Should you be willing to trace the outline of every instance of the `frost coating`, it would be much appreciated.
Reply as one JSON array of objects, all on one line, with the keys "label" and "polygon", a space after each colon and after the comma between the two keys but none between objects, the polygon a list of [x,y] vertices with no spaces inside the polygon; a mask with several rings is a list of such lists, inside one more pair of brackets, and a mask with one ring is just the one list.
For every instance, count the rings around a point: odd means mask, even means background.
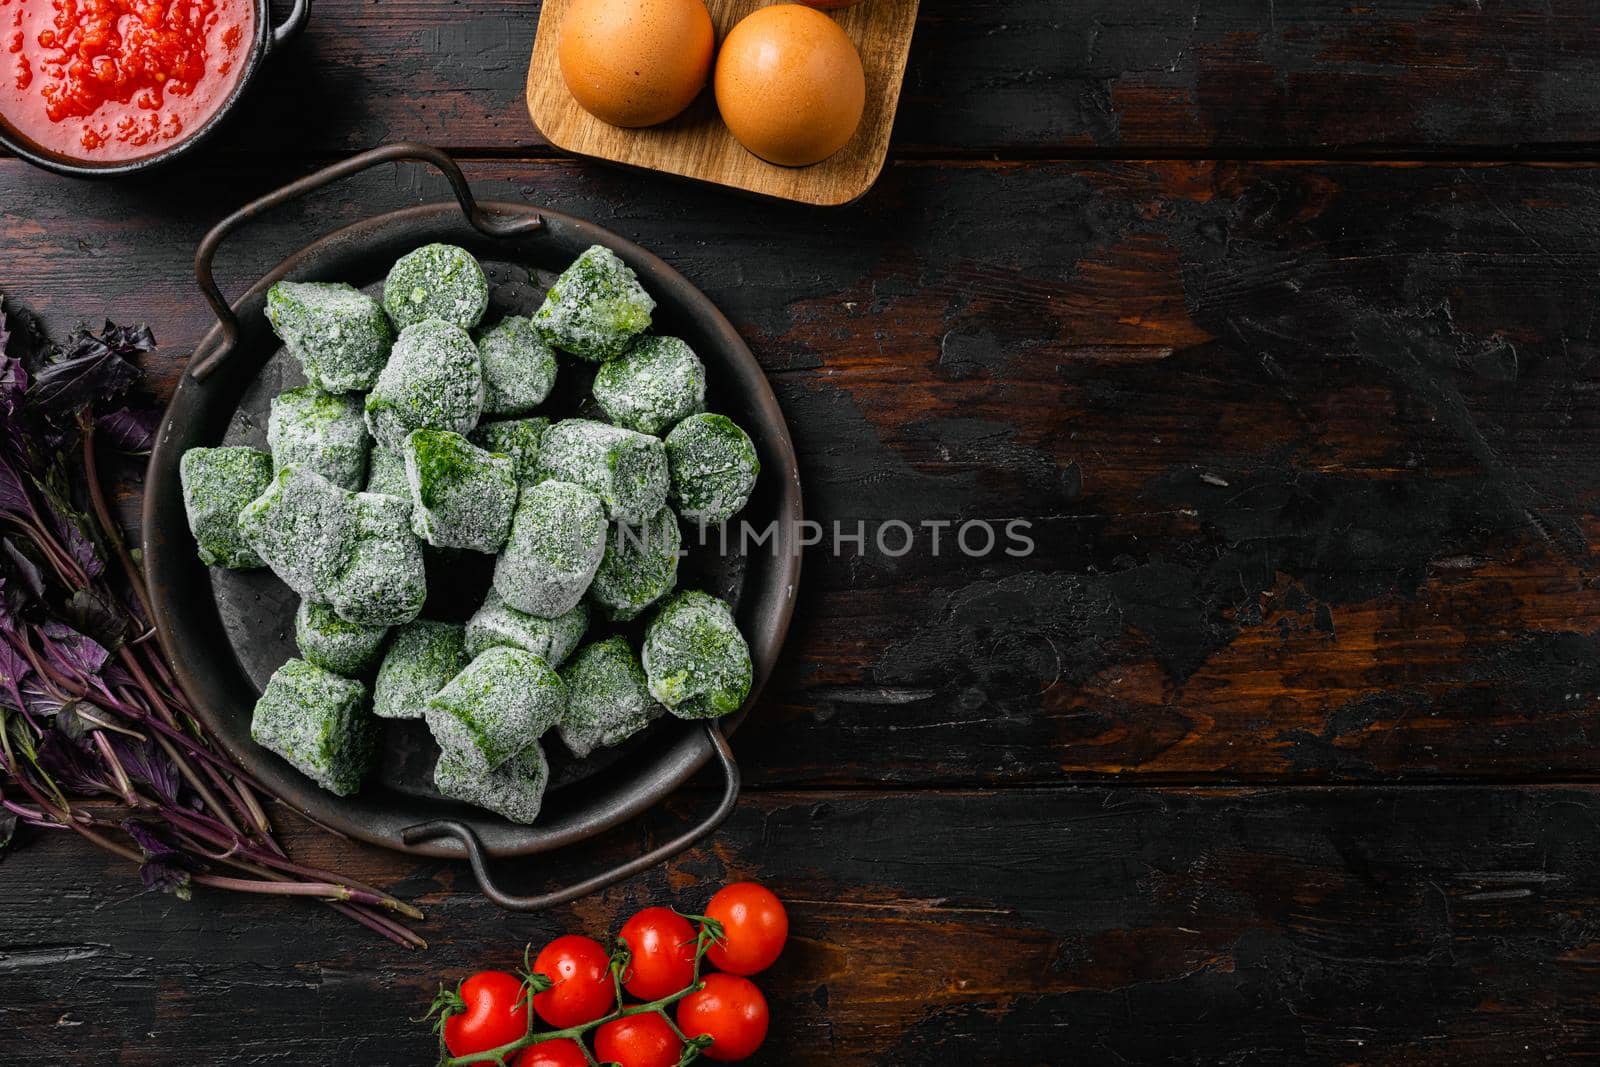
[{"label": "frost coating", "polygon": [[560,481],[546,481],[521,493],[506,546],[495,564],[493,587],[511,607],[542,618],[555,618],[573,609],[582,599],[604,554],[607,524],[600,500],[580,486]]},{"label": "frost coating", "polygon": [[575,483],[589,489],[604,502],[608,518],[623,522],[638,523],[654,515],[667,500],[668,470],[664,444],[657,438],[592,420],[570,419],[553,424],[541,439],[536,470],[537,480],[554,479]]},{"label": "frost coating", "polygon": [[180,479],[189,526],[197,543],[199,557],[204,564],[237,569],[253,569],[265,566],[265,562],[243,537],[238,525],[239,513],[267,489],[273,477],[271,456],[244,446],[215,448],[190,448],[180,459]]},{"label": "frost coating", "polygon": [[369,625],[395,626],[412,621],[420,613],[427,595],[426,576],[420,545],[410,530],[411,504],[396,497],[380,494],[351,494],[357,537],[349,561],[337,577],[327,598],[339,615],[349,621]]},{"label": "frost coating", "polygon": [[363,420],[360,397],[350,394],[331,394],[310,386],[286,390],[271,400],[267,437],[276,470],[292,465],[317,473],[343,488],[354,490],[362,488],[366,479],[370,443]]},{"label": "frost coating", "polygon": [[685,417],[703,411],[705,406],[706,375],[704,365],[685,342],[675,337],[644,336],[639,338],[618,358],[604,363],[596,372],[592,390],[594,398],[612,423],[641,433],[659,436]]},{"label": "frost coating", "polygon": [[420,428],[443,429],[465,434],[477,424],[483,400],[483,380],[476,347],[464,329],[433,318],[404,329],[395,344],[389,360],[366,399],[365,412],[368,429],[381,446],[397,450],[410,432]]},{"label": "frost coating", "polygon": [[672,500],[684,517],[709,526],[724,522],[747,503],[760,471],[760,465],[753,443],[741,428],[730,419],[719,414],[697,414],[684,419],[666,436],[665,447],[670,471]]},{"label": "frost coating", "polygon": [[265,315],[290,354],[299,361],[309,383],[332,394],[371,389],[387,359],[395,334],[379,302],[347,284],[281,281],[267,292]]},{"label": "frost coating", "polygon": [[676,516],[670,508],[663,506],[650,520],[638,526],[615,524],[609,532],[605,553],[589,590],[589,597],[607,618],[618,621],[631,620],[675,587],[681,544],[681,536]]},{"label": "frost coating", "polygon": [[327,601],[329,592],[349,561],[359,537],[351,494],[319,475],[290,465],[279,472],[261,495],[245,507],[238,516],[238,532],[280,579],[303,598]]},{"label": "frost coating", "polygon": [[470,660],[464,646],[464,628],[459,624],[431,620],[419,619],[396,630],[389,649],[379,669],[374,686],[373,710],[378,717],[398,719],[419,719],[423,717],[425,703],[466,667]]},{"label": "frost coating", "polygon": [[410,501],[410,487],[407,479],[404,458],[399,451],[378,447],[371,449],[369,461],[369,469],[365,491],[393,496]]},{"label": "frost coating", "polygon": [[509,456],[513,461],[519,486],[527,487],[536,482],[536,463],[541,439],[550,424],[548,419],[541,417],[525,418],[481,423],[468,435],[468,439],[485,450]]},{"label": "frost coating", "polygon": [[398,330],[430,319],[439,319],[465,330],[478,324],[488,304],[488,284],[480,264],[469,252],[457,246],[436,243],[421,247],[397,260],[386,277],[383,288],[383,307]]},{"label": "frost coating", "polygon": [[483,410],[485,414],[505,416],[523,415],[531,411],[546,399],[554,385],[557,374],[556,356],[527,317],[511,316],[484,332],[477,341],[485,388]]},{"label": "frost coating", "polygon": [[642,657],[650,691],[672,714],[685,719],[711,718],[736,711],[749,693],[753,671],[748,647],[727,606],[716,598],[697,590],[678,593],[662,606],[647,629]]},{"label": "frost coating", "polygon": [[402,450],[413,508],[411,522],[413,531],[432,545],[495,553],[505,544],[519,491],[511,458],[485,451],[458,434],[446,431],[416,430],[406,438]]},{"label": "frost coating", "polygon": [[536,741],[559,719],[566,706],[566,690],[558,675],[536,656],[519,649],[494,646],[479,656],[425,704],[424,719],[446,758],[472,771],[485,772],[495,769]]},{"label": "frost coating", "polygon": [[549,666],[558,667],[581,641],[589,622],[589,610],[583,602],[561,615],[548,619],[527,614],[508,605],[497,591],[491,587],[484,603],[466,624],[466,645],[469,656],[476,656],[493,646],[506,646],[520,648],[537,656]]},{"label": "frost coating", "polygon": [[441,795],[490,810],[516,823],[531,824],[538,817],[549,776],[549,768],[541,746],[536,741],[494,771],[478,772],[442,753],[434,770],[434,783]]},{"label": "frost coating", "polygon": [[363,625],[343,620],[329,606],[302,600],[295,616],[296,643],[302,657],[314,666],[342,675],[352,676],[363,673],[376,662],[388,631],[388,627]]},{"label": "frost coating", "polygon": [[595,244],[585,251],[555,281],[532,321],[550,345],[589,361],[603,361],[620,355],[634,336],[649,328],[655,304],[632,270],[607,248]]},{"label": "frost coating", "polygon": [[595,748],[616,745],[642,728],[664,711],[648,691],[646,677],[626,639],[617,635],[585,646],[560,673],[568,689],[568,707],[557,727],[561,739],[577,757],[587,757]]},{"label": "frost coating", "polygon": [[363,708],[367,687],[298,659],[290,659],[274,673],[255,707],[251,727],[252,738],[336,795],[346,796],[356,792],[374,759],[375,741],[370,720]]}]

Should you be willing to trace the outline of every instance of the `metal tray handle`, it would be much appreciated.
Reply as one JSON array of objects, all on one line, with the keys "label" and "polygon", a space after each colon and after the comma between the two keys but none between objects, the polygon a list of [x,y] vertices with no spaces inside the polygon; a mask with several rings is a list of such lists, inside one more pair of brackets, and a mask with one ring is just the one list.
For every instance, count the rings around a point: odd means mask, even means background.
[{"label": "metal tray handle", "polygon": [[295,0],[292,10],[283,22],[272,28],[271,47],[276,48],[286,44],[303,30],[309,17],[312,0]]},{"label": "metal tray handle", "polygon": [[525,235],[543,227],[543,219],[537,215],[502,217],[489,214],[478,205],[460,168],[449,155],[436,148],[412,142],[398,142],[364,152],[324,168],[253,201],[222,220],[206,234],[195,253],[196,282],[217,315],[223,338],[213,351],[192,359],[189,374],[197,381],[203,381],[232,354],[239,340],[239,323],[233,309],[216,284],[213,273],[213,262],[218,247],[231,233],[260,214],[331,183],[383,163],[406,160],[429,163],[445,175],[468,222],[484,236],[500,239]]},{"label": "metal tray handle", "polygon": [[584,880],[554,891],[534,896],[518,896],[507,892],[495,882],[488,867],[488,857],[476,833],[468,826],[456,820],[437,820],[408,827],[401,831],[402,840],[409,846],[446,836],[455,838],[465,850],[469,863],[484,896],[503,909],[524,912],[538,911],[563,904],[598,891],[668,860],[691,847],[718,827],[735,807],[740,789],[740,772],[727,740],[715,722],[705,724],[705,738],[718,759],[725,778],[724,792],[720,803],[706,818],[678,837],[640,856]]}]

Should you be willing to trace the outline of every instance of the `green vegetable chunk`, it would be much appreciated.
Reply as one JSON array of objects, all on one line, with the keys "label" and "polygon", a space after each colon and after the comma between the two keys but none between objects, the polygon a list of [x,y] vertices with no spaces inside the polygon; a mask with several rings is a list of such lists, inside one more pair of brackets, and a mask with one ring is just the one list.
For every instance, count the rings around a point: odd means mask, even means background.
[{"label": "green vegetable chunk", "polygon": [[488,305],[488,284],[480,264],[469,252],[457,246],[436,243],[421,247],[397,260],[386,277],[383,288],[383,307],[396,328],[401,331],[425,320],[439,319],[465,330],[477,325]]},{"label": "green vegetable chunk", "polygon": [[262,746],[278,754],[325,789],[344,797],[356,792],[374,760],[375,742],[371,721],[363,706],[367,695],[366,686],[298,659],[290,659],[274,673],[255,707],[251,725],[252,738]]},{"label": "green vegetable chunk", "polygon": [[541,746],[535,742],[494,770],[487,772],[473,770],[463,762],[442,753],[434,770],[434,785],[443,796],[490,810],[516,823],[532,824],[538,816],[549,775],[549,768]]},{"label": "green vegetable chunk", "polygon": [[605,505],[608,518],[623,522],[638,523],[654,515],[667,500],[668,470],[664,444],[657,438],[593,420],[569,419],[553,424],[541,438],[536,476],[538,480],[553,479],[579,484],[597,495]]},{"label": "green vegetable chunk", "polygon": [[560,737],[574,755],[584,758],[597,748],[615,745],[642,729],[663,712],[663,707],[650,695],[644,670],[625,638],[616,635],[584,646],[561,672],[568,691],[568,708],[557,726]]},{"label": "green vegetable chunk", "polygon": [[592,390],[594,398],[612,423],[641,433],[659,436],[687,416],[703,411],[705,406],[706,376],[704,365],[685,342],[675,337],[645,336],[639,338],[618,358],[605,363],[596,371]]},{"label": "green vegetable chunk", "polygon": [[620,355],[634,337],[649,327],[655,304],[632,270],[607,248],[595,244],[585,251],[555,281],[532,321],[549,344],[565,352],[590,361],[604,361]]},{"label": "green vegetable chunk", "polygon": [[378,447],[372,449],[370,455],[369,470],[365,491],[393,496],[409,501],[411,497],[410,485],[407,478],[404,458],[400,451]]},{"label": "green vegetable chunk", "polygon": [[464,645],[464,629],[460,624],[419,619],[397,629],[375,680],[373,710],[378,717],[396,719],[419,719],[423,717],[426,701],[442,689],[471,662]]},{"label": "green vegetable chunk", "polygon": [[752,666],[749,649],[726,603],[698,590],[678,593],[663,605],[647,629],[641,658],[651,694],[675,715],[687,719],[711,718],[737,711],[748,694],[752,681]]},{"label": "green vegetable chunk", "polygon": [[365,403],[366,423],[381,447],[398,450],[410,431],[425,428],[448,430],[465,434],[476,425],[482,408],[483,380],[476,347],[464,329],[440,320],[432,319],[404,328],[394,346],[391,356]]},{"label": "green vegetable chunk", "polygon": [[527,414],[546,399],[554,385],[558,369],[555,355],[528,318],[511,315],[478,337],[478,349],[485,382],[484,414],[514,416]]},{"label": "green vegetable chunk", "polygon": [[302,600],[295,617],[296,644],[303,658],[314,666],[342,675],[359,675],[376,663],[388,631],[387,627],[362,625],[344,620],[327,605]]},{"label": "green vegetable chunk", "polygon": [[446,757],[471,771],[490,772],[532,744],[558,721],[566,706],[566,690],[558,675],[536,656],[520,649],[500,646],[486,650],[425,704],[424,719]]},{"label": "green vegetable chunk", "polygon": [[331,393],[369,390],[381,372],[394,339],[394,332],[379,302],[347,284],[280,281],[268,291],[265,314],[289,353],[299,361],[311,385]]},{"label": "green vegetable chunk", "polygon": [[396,626],[412,621],[420,613],[427,596],[426,573],[421,547],[410,530],[411,506],[408,501],[382,494],[351,494],[355,516],[356,538],[349,561],[330,588],[328,599],[339,615],[348,621],[374,626]]},{"label": "green vegetable chunk", "polygon": [[480,423],[468,436],[469,441],[488,451],[510,456],[513,461],[519,486],[527,487],[535,483],[537,471],[536,466],[540,440],[550,424],[546,417],[529,418]]},{"label": "green vegetable chunk", "polygon": [[681,539],[677,518],[670,508],[663,506],[651,519],[640,525],[615,524],[609,534],[605,553],[588,592],[589,597],[607,618],[617,621],[631,620],[673,589],[676,583]]},{"label": "green vegetable chunk", "polygon": [[512,608],[543,618],[554,618],[572,610],[581,601],[604,555],[607,525],[600,499],[578,485],[559,481],[546,481],[521,493],[506,546],[496,562],[493,578],[494,588]]},{"label": "green vegetable chunk", "polygon": [[241,536],[276,575],[303,598],[324,601],[349,562],[359,538],[352,494],[317,474],[291,465],[280,470],[262,494],[239,512],[237,528]]},{"label": "green vegetable chunk", "polygon": [[362,488],[366,479],[370,443],[363,420],[360,397],[350,394],[330,394],[310,386],[286,390],[271,401],[267,436],[276,470],[293,465],[317,473],[343,488],[354,490]]},{"label": "green vegetable chunk", "polygon": [[549,666],[558,667],[581,641],[589,622],[589,610],[583,602],[562,615],[548,619],[527,614],[508,605],[497,591],[490,588],[484,603],[466,624],[466,647],[469,655],[476,656],[491,647],[504,646],[520,648],[537,656]]},{"label": "green vegetable chunk", "polygon": [[180,461],[180,478],[189,525],[197,544],[199,558],[208,565],[237,569],[259,569],[267,565],[239,530],[239,513],[267,489],[273,476],[271,456],[245,446],[214,448],[192,448],[185,452]]},{"label": "green vegetable chunk", "polygon": [[684,419],[668,434],[665,443],[671,478],[671,498],[684,518],[706,525],[723,523],[747,503],[760,471],[760,465],[753,443],[741,428],[730,419],[719,414],[696,414]]},{"label": "green vegetable chunk", "polygon": [[447,431],[423,429],[410,433],[402,447],[413,507],[411,524],[414,532],[432,545],[495,553],[505,544],[517,500],[518,488],[513,461],[510,457],[481,450],[461,435]]}]

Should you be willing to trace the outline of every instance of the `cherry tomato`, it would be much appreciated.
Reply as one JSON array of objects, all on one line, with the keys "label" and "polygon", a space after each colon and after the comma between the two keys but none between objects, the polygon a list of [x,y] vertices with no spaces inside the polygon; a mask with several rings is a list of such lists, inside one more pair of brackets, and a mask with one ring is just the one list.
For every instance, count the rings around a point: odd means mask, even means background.
[{"label": "cherry tomato", "polygon": [[766,1036],[769,1020],[768,1006],[759,989],[746,978],[725,974],[711,973],[704,977],[704,988],[687,996],[678,1003],[676,1015],[679,1028],[690,1037],[710,1035],[714,1043],[703,1052],[704,1056],[717,1061],[733,1061],[747,1058],[759,1048]]},{"label": "cherry tomato", "polygon": [[706,955],[717,968],[731,974],[746,976],[760,972],[777,960],[787,939],[788,919],[782,904],[771,891],[756,883],[744,882],[729,885],[715,894],[707,906],[705,914],[722,925],[723,938],[710,946]]},{"label": "cherry tomato", "polygon": [[579,935],[564,935],[550,942],[537,956],[532,970],[551,979],[552,987],[534,997],[534,1006],[539,1016],[555,1028],[562,1029],[593,1021],[608,1013],[615,1004],[614,992],[609,972],[609,955],[603,947],[592,939]]},{"label": "cherry tomato", "polygon": [[514,1067],[588,1067],[589,1061],[576,1041],[564,1038],[535,1044],[522,1051],[514,1062]]},{"label": "cherry tomato", "polygon": [[695,930],[685,918],[666,907],[649,907],[637,913],[624,924],[619,935],[630,951],[630,963],[623,975],[624,988],[633,996],[644,1001],[656,1000],[675,993],[689,985],[693,977],[695,948]]},{"label": "cherry tomato", "polygon": [[528,1029],[528,1019],[522,979],[500,970],[475,973],[460,984],[458,992],[465,1004],[464,1010],[446,1017],[443,1027],[444,1042],[453,1057],[494,1049],[524,1036]]},{"label": "cherry tomato", "polygon": [[595,1037],[596,1058],[605,1063],[615,1063],[623,1067],[676,1067],[683,1050],[683,1045],[662,1015],[653,1012],[618,1018],[599,1027]]}]

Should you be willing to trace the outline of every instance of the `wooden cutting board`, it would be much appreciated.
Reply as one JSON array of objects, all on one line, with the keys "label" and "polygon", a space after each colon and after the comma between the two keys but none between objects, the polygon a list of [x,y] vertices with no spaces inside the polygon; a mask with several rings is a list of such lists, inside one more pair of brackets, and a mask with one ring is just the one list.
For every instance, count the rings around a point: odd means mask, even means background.
[{"label": "wooden cutting board", "polygon": [[[532,121],[551,144],[573,153],[737,188],[764,195],[816,205],[843,205],[860,198],[876,180],[884,164],[920,0],[869,0],[832,14],[858,48],[864,65],[867,93],[863,119],[853,139],[834,156],[810,167],[790,168],[767,163],[744,149],[720,121],[709,86],[686,112],[664,125],[636,130],[613,127],[584,112],[572,98],[562,78],[557,57],[559,30],[570,0],[544,0],[528,74],[526,96]],[[768,4],[763,0],[707,0],[719,44],[730,28],[751,11]]]}]

